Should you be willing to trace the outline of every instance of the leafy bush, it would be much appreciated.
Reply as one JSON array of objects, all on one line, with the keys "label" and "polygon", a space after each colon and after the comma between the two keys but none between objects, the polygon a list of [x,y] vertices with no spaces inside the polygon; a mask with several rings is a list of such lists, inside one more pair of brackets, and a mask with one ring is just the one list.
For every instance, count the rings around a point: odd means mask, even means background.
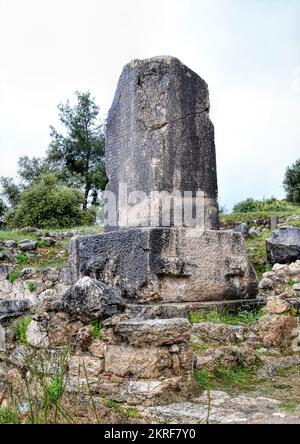
[{"label": "leafy bush", "polygon": [[8,280],[12,283],[16,280],[18,279],[19,275],[19,273],[14,271],[10,272],[7,276],[7,280]]},{"label": "leafy bush", "polygon": [[36,182],[22,193],[20,203],[10,212],[6,216],[6,223],[13,228],[20,228],[26,226],[33,226],[39,228],[60,228],[77,226],[81,224],[83,212],[80,206],[82,202],[82,193],[74,188],[70,188],[61,184],[55,175],[48,174],[43,176]]},{"label": "leafy bush", "polygon": [[272,196],[270,199],[256,200],[252,198],[247,198],[247,199],[236,204],[233,209],[233,212],[249,213],[250,212],[274,211],[284,211],[288,209],[289,205],[287,201],[283,200],[278,200]]},{"label": "leafy bush", "polygon": [[102,326],[103,328],[102,322],[98,319],[96,319],[92,321],[92,325],[91,332],[94,337],[100,339],[102,336]]},{"label": "leafy bush", "polygon": [[26,333],[29,325],[31,321],[31,318],[28,316],[26,316],[22,318],[18,320],[17,320],[13,326],[13,331],[14,329],[15,334],[22,344],[27,344],[27,340]]},{"label": "leafy bush", "polygon": [[295,203],[300,204],[300,159],[298,159],[292,166],[287,168],[283,184],[285,189],[287,193],[287,199],[291,202]]}]

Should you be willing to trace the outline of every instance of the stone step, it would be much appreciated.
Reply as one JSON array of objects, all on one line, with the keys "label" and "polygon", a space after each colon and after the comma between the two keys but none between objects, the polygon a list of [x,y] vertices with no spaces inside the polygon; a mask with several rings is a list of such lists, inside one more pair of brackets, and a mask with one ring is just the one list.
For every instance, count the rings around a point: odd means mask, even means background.
[{"label": "stone step", "polygon": [[1,322],[8,321],[9,319],[21,316],[26,313],[30,310],[31,302],[27,299],[17,299],[15,300],[0,300],[0,320]]},{"label": "stone step", "polygon": [[223,311],[236,312],[240,309],[245,310],[251,310],[258,309],[266,304],[265,298],[257,298],[255,299],[246,299],[222,301],[202,302],[186,302],[176,303],[154,304],[145,305],[139,304],[128,304],[127,309],[127,313],[131,316],[147,319],[162,318],[168,319],[173,318],[187,318],[190,312],[202,310],[209,310],[216,309],[219,311]]},{"label": "stone step", "polygon": [[126,339],[130,345],[137,346],[143,346],[147,344],[154,346],[159,346],[185,342],[189,341],[191,334],[191,328],[187,319],[179,318],[173,318],[171,319],[126,320],[118,323],[115,328],[114,333],[122,339]]}]

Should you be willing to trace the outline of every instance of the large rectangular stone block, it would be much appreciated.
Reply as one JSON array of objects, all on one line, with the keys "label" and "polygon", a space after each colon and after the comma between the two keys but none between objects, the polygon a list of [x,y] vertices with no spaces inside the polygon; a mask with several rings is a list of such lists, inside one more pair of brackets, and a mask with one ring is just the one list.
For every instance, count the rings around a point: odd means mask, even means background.
[{"label": "large rectangular stone block", "polygon": [[241,234],[226,231],[186,229],[182,228],[136,228],[131,229],[75,238],[72,242],[69,265],[73,282],[86,275],[100,280],[113,287],[119,288],[127,302],[149,303],[153,301],[169,303],[174,302],[188,302],[245,299],[255,296],[257,292],[257,280],[255,272],[248,258],[244,241]]}]

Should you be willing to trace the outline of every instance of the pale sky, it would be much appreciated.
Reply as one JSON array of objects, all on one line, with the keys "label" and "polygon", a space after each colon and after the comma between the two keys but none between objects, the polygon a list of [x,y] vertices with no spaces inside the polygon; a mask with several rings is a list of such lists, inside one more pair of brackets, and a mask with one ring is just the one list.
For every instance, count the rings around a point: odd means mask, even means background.
[{"label": "pale sky", "polygon": [[210,91],[212,120],[215,125],[220,204],[230,209],[234,203],[250,196],[257,198],[273,196],[284,197],[282,181],[286,166],[293,163],[300,155],[300,0],[59,0],[0,0],[0,175],[15,176],[17,158],[22,155],[43,156],[49,143],[49,125],[58,123],[57,104],[73,98],[75,90],[84,91],[89,90],[94,95],[104,117],[109,109],[123,65],[135,58],[146,58],[158,55],[174,55],[207,81]]}]

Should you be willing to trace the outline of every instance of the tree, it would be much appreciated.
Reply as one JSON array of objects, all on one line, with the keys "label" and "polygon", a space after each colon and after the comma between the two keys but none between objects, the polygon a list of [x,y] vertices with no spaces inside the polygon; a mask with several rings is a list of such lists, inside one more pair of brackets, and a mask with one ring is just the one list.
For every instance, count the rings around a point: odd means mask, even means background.
[{"label": "tree", "polygon": [[1,177],[0,182],[1,184],[3,197],[5,198],[11,207],[13,207],[19,203],[21,195],[21,190],[20,186],[16,185],[14,182],[13,178],[7,177]]},{"label": "tree", "polygon": [[3,217],[5,213],[7,210],[7,208],[3,200],[3,199],[0,198],[0,225],[1,225],[3,221]]},{"label": "tree", "polygon": [[22,181],[23,186],[30,186],[42,175],[50,172],[50,167],[46,159],[34,157],[30,158],[27,156],[21,156],[18,161],[18,174]]},{"label": "tree", "polygon": [[105,171],[105,162],[104,153],[105,145],[104,128],[98,119],[99,109],[89,92],[81,93],[76,91],[77,103],[73,108],[69,102],[59,105],[59,118],[66,130],[66,134],[61,133],[51,126],[50,128],[51,142],[48,149],[47,155],[49,162],[53,164],[56,168],[60,177],[72,178],[75,183],[77,182],[84,188],[83,209],[87,209],[88,196],[91,190],[103,190],[107,182]]},{"label": "tree", "polygon": [[19,228],[27,226],[31,226],[39,228],[61,228],[77,226],[81,225],[86,213],[81,210],[82,197],[82,193],[78,190],[66,186],[60,183],[58,179],[53,173],[39,177],[32,186],[28,187],[21,195],[20,203],[11,211],[6,214],[5,220],[10,227],[15,228]]},{"label": "tree", "polygon": [[284,182],[283,182],[285,190],[287,193],[287,199],[292,202],[295,203],[300,204],[300,159],[298,159],[291,167],[287,167],[285,174]]}]

